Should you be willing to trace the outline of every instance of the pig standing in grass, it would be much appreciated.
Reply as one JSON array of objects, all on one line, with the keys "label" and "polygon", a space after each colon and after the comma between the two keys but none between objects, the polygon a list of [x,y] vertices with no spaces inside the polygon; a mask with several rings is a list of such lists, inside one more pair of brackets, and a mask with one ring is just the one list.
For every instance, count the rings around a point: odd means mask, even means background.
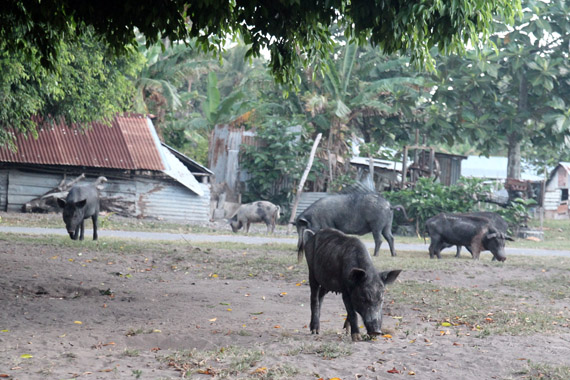
[{"label": "pig standing in grass", "polygon": [[298,234],[298,262],[302,262],[303,242],[303,232],[307,229],[314,231],[326,228],[334,228],[348,234],[362,235],[372,232],[375,244],[373,256],[377,256],[382,242],[381,234],[387,240],[392,256],[396,256],[394,245],[394,239],[391,231],[393,218],[393,210],[397,209],[403,212],[406,218],[405,210],[402,205],[393,206],[380,194],[373,192],[366,193],[357,193],[329,195],[315,202],[296,217],[295,224]]},{"label": "pig standing in grass", "polygon": [[505,244],[505,240],[513,240],[495,227],[494,222],[487,218],[466,214],[440,213],[426,221],[426,228],[431,240],[429,248],[430,258],[441,258],[440,253],[442,249],[453,245],[462,246],[466,246],[472,254],[474,260],[478,260],[481,251],[489,250],[498,261],[505,261],[506,257],[504,248]]},{"label": "pig standing in grass", "polygon": [[368,334],[372,336],[381,335],[382,317],[382,310],[385,286],[394,282],[402,270],[396,270],[380,272],[374,267],[370,256],[365,246],[358,238],[348,236],[340,231],[328,228],[315,232],[306,229],[303,234],[306,258],[309,270],[309,281],[311,292],[311,314],[310,329],[312,334],[318,334],[320,329],[320,311],[324,296],[329,292],[341,293],[347,312],[346,328],[350,327],[352,341],[362,340],[359,332],[357,312],[361,317]]},{"label": "pig standing in grass", "polygon": [[67,232],[73,240],[84,240],[84,220],[91,217],[93,224],[93,241],[98,239],[97,227],[98,215],[100,206],[99,197],[99,192],[97,185],[100,179],[105,177],[100,177],[96,183],[87,185],[77,185],[72,187],[65,200],[58,198],[58,204],[63,210],[63,219],[65,223]]},{"label": "pig standing in grass", "polygon": [[275,225],[280,216],[280,207],[273,204],[267,201],[257,201],[252,203],[241,205],[233,217],[229,221],[232,231],[235,233],[245,225],[245,230],[248,234],[251,223],[265,223],[267,227],[267,233],[274,233]]}]

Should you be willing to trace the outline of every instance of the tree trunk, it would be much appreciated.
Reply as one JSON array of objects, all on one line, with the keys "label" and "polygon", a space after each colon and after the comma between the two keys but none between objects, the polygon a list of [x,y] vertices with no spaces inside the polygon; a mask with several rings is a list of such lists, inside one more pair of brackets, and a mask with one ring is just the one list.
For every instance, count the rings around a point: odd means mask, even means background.
[{"label": "tree trunk", "polygon": [[[508,135],[508,157],[507,178],[517,179],[521,179],[521,144],[522,136],[517,132],[513,132]],[[524,125],[527,121],[528,117],[528,82],[525,73],[521,73],[519,81],[518,115],[516,122]]]},{"label": "tree trunk", "polygon": [[508,136],[508,157],[507,178],[520,179],[521,177],[521,141],[518,134],[514,133]]}]

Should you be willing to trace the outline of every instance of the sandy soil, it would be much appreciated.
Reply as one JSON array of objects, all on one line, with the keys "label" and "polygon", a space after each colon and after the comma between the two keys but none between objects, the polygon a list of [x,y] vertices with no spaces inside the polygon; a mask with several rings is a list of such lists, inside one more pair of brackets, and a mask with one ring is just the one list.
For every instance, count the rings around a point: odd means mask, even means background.
[{"label": "sandy soil", "polygon": [[[527,361],[557,365],[570,364],[570,329],[561,327],[558,333],[527,336],[494,335],[479,339],[467,329],[453,329],[446,333],[417,307],[392,302],[388,291],[384,310],[384,331],[393,337],[354,343],[342,331],[345,312],[340,296],[331,294],[325,298],[321,320],[322,335],[310,335],[307,325],[310,317],[306,264],[296,267],[293,252],[264,250],[254,247],[220,252],[191,247],[167,253],[149,249],[135,253],[115,254],[81,247],[62,247],[6,240],[0,243],[0,377],[12,379],[175,379],[183,377],[196,379],[227,378],[348,379],[380,379],[403,378],[432,379],[523,379]],[[395,287],[408,280],[436,282],[442,286],[491,287],[504,280],[526,278],[529,274],[523,270],[489,265],[472,277],[461,273],[433,271],[404,271]],[[283,266],[273,271],[259,271],[253,276],[218,276],[218,260],[243,260],[246,267],[273,255],[289,257]],[[261,354],[243,369],[231,361],[254,351]],[[556,306],[568,315],[570,300],[564,299]]]}]

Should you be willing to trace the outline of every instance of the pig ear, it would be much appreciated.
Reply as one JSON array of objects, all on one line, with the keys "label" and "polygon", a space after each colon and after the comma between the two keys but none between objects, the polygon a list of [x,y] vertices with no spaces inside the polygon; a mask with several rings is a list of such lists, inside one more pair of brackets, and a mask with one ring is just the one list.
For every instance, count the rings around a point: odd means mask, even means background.
[{"label": "pig ear", "polygon": [[491,227],[488,230],[488,232],[485,237],[487,239],[492,239],[498,237],[499,237],[499,233],[495,228]]},{"label": "pig ear", "polygon": [[299,218],[296,223],[295,225],[299,226],[303,226],[308,227],[309,225],[309,221],[305,218]]},{"label": "pig ear", "polygon": [[66,202],[66,201],[60,198],[57,198],[57,204],[58,204],[60,208],[65,208]]},{"label": "pig ear", "polygon": [[349,274],[349,280],[355,283],[358,283],[364,280],[365,280],[366,276],[367,276],[365,270],[364,270],[360,268],[352,268]]},{"label": "pig ear", "polygon": [[86,204],[86,199],[79,201],[75,203],[75,206],[78,208],[83,208]]},{"label": "pig ear", "polygon": [[306,242],[309,237],[313,237],[315,234],[316,233],[309,229],[305,229],[303,232],[303,242]]},{"label": "pig ear", "polygon": [[392,270],[390,271],[384,271],[380,273],[380,277],[384,284],[387,285],[393,283],[401,272],[403,270]]}]

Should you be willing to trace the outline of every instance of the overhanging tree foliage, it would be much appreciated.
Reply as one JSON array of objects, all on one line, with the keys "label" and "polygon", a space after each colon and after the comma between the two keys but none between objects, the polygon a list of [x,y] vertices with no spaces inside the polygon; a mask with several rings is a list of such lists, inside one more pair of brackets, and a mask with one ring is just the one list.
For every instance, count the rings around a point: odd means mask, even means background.
[{"label": "overhanging tree foliage", "polygon": [[32,117],[40,117],[47,121],[62,118],[68,123],[86,123],[96,120],[101,120],[117,112],[128,110],[132,102],[134,87],[130,78],[135,77],[143,63],[141,56],[133,54],[114,57],[105,54],[105,46],[91,31],[85,31],[80,37],[74,36],[59,41],[59,54],[51,71],[27,59],[22,52],[9,52],[0,50],[0,129],[0,146],[12,143],[16,133],[35,134],[37,120]]},{"label": "overhanging tree foliage", "polygon": [[413,58],[421,63],[431,63],[429,51],[436,44],[441,52],[462,51],[469,39],[476,45],[489,36],[493,13],[497,12],[507,20],[511,20],[520,8],[520,1],[502,0],[427,1],[423,0],[396,2],[385,0],[207,0],[194,1],[174,0],[159,3],[151,0],[126,0],[121,2],[102,0],[97,2],[64,0],[47,2],[39,0],[5,0],[0,16],[0,48],[11,53],[20,52],[32,60],[39,60],[44,66],[55,63],[60,53],[62,37],[82,32],[85,26],[93,27],[97,35],[102,37],[115,52],[123,51],[127,46],[136,46],[135,30],[145,35],[148,44],[153,44],[164,38],[174,41],[196,38],[200,46],[207,51],[223,46],[229,37],[240,35],[250,47],[248,55],[258,56],[266,48],[271,54],[270,66],[279,81],[288,82],[294,78],[294,62],[317,55],[325,56],[330,53],[333,45],[329,28],[338,23],[344,29],[347,37],[379,46],[387,53],[406,50],[411,52]]},{"label": "overhanging tree foliage", "polygon": [[552,1],[548,2],[529,0],[524,2],[524,15],[521,21],[512,27],[499,23],[496,30],[502,32],[492,37],[497,47],[497,52],[490,49],[482,53],[483,59],[473,53],[463,57],[442,58],[438,76],[439,82],[433,99],[439,107],[434,112],[434,116],[426,126],[433,141],[444,139],[451,143],[458,140],[468,141],[484,153],[488,154],[503,150],[508,152],[508,178],[520,178],[521,168],[521,149],[528,156],[548,149],[551,153],[560,150],[561,145],[570,143],[570,8],[565,1]]}]

